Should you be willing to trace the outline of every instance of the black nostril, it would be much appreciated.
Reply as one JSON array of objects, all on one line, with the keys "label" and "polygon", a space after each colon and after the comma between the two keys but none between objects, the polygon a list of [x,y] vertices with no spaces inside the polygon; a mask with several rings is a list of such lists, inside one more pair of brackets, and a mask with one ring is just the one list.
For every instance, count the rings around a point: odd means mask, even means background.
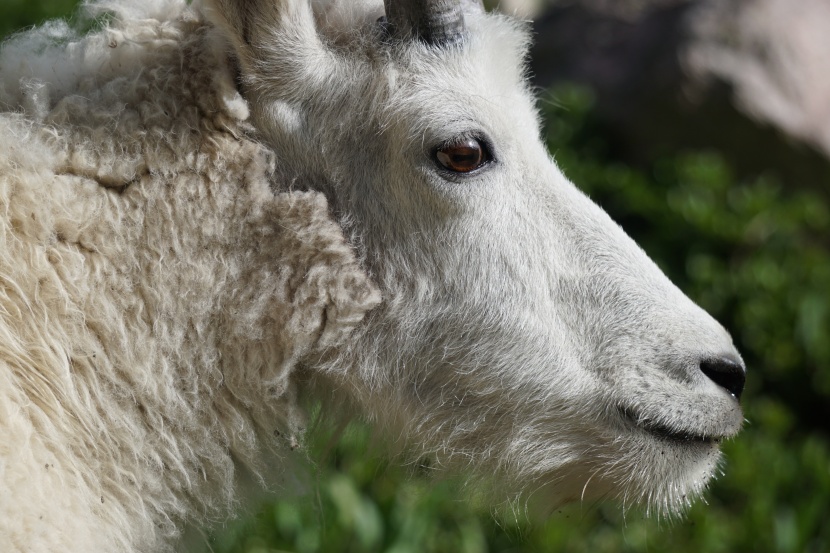
[{"label": "black nostril", "polygon": [[704,360],[700,364],[700,369],[708,378],[734,395],[736,399],[740,399],[741,394],[744,388],[746,376],[746,371],[743,363],[730,358],[722,357]]}]

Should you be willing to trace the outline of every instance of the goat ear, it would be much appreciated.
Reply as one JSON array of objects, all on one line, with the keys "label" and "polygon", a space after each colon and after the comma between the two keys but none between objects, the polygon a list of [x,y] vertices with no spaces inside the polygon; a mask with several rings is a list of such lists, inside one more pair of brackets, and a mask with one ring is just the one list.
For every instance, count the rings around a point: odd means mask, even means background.
[{"label": "goat ear", "polygon": [[230,43],[239,62],[243,78],[250,80],[255,84],[268,84],[268,80],[272,79],[284,82],[286,78],[309,84],[328,75],[327,67],[334,71],[334,58],[323,43],[317,31],[314,14],[309,0],[202,0],[201,9],[208,21],[214,24]]}]

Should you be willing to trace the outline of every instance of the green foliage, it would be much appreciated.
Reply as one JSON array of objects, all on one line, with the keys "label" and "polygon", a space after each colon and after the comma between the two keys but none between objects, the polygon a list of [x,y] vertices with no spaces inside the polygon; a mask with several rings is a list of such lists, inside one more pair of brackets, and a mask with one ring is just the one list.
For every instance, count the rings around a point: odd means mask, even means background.
[{"label": "green foliage", "polygon": [[[830,418],[830,243],[830,211],[825,188],[814,183],[783,183],[771,171],[748,179],[735,179],[722,152],[683,152],[638,168],[627,165],[603,137],[607,135],[593,113],[591,92],[572,86],[556,89],[546,107],[548,145],[566,174],[619,221],[682,289],[730,329],[751,371],[744,400],[748,422],[744,433],[725,445],[724,475],[682,520],[652,520],[610,504],[573,505],[556,513],[547,523],[529,522],[524,514],[493,516],[470,499],[472,493],[457,482],[427,480],[424,468],[391,466],[372,451],[369,430],[357,423],[330,449],[324,436],[313,436],[309,454],[312,459],[328,459],[315,469],[309,496],[268,503],[255,517],[235,522],[209,539],[215,553],[299,552],[411,553],[540,553],[550,551],[605,553],[660,551],[699,552],[819,553],[830,550],[830,446],[823,427]],[[0,8],[0,35],[56,15],[68,15],[75,3],[71,0],[4,0]]]},{"label": "green foliage", "polygon": [[0,9],[0,38],[25,27],[42,23],[47,20],[69,16],[80,2],[76,0],[3,0]]},{"label": "green foliage", "polygon": [[369,430],[363,425],[356,424],[351,426],[332,451],[325,452],[328,436],[315,435],[319,442],[312,447],[320,457],[329,457],[329,462],[319,467],[313,495],[267,505],[253,520],[243,521],[217,537],[211,547],[217,553],[250,553],[262,551],[284,550],[300,553],[313,553],[330,551],[347,552],[421,553],[425,551],[469,553],[483,553],[488,551],[482,522],[477,512],[458,499],[462,494],[452,482],[437,483],[413,476],[418,467],[409,469],[387,465],[374,451]]},{"label": "green foliage", "polygon": [[[576,553],[628,553],[652,551],[693,552],[826,552],[830,536],[822,526],[827,514],[826,500],[830,491],[830,452],[825,441],[814,436],[798,441],[790,448],[782,446],[781,436],[750,430],[727,446],[726,477],[719,479],[705,502],[697,503],[684,519],[671,521],[646,519],[638,512],[623,513],[613,504],[574,505],[560,511],[547,523],[529,523],[524,515],[495,518],[463,499],[465,491],[452,482],[431,482],[409,470],[387,465],[370,453],[368,429],[356,424],[336,447],[329,462],[321,466],[311,495],[277,502],[266,507],[253,519],[240,522],[214,538],[209,545],[215,553],[252,553],[282,551],[302,553],[387,553],[420,552],[445,553],[469,552],[534,553],[566,551]],[[323,440],[312,448],[312,456],[321,454]]]}]

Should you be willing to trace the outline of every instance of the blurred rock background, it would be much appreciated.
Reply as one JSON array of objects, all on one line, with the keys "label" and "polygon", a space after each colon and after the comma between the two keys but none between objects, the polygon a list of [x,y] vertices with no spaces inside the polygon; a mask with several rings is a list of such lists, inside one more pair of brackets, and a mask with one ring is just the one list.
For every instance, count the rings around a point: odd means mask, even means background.
[{"label": "blurred rock background", "polygon": [[[537,41],[533,49],[531,67],[536,83],[544,88],[558,82],[576,82],[589,86],[596,95],[595,111],[624,142],[628,159],[641,161],[684,148],[715,148],[722,151],[740,174],[753,174],[772,168],[788,180],[808,181],[818,175],[827,176],[826,157],[830,152],[830,2],[822,0],[655,0],[583,0],[572,2],[554,2],[534,20]],[[542,6],[537,2],[522,0],[537,10]]]},{"label": "blurred rock background", "polygon": [[[545,122],[543,132],[552,154],[568,176],[618,220],[680,287],[729,328],[750,369],[744,400],[747,422],[744,433],[725,445],[724,474],[683,519],[657,520],[608,502],[569,506],[545,522],[530,521],[520,508],[502,507],[495,514],[475,502],[474,490],[464,489],[463,481],[437,478],[428,467],[397,467],[374,448],[370,430],[356,420],[337,441],[320,429],[311,434],[307,445],[313,465],[309,496],[265,504],[257,514],[232,521],[206,538],[205,551],[254,553],[282,551],[375,553],[714,552],[826,553],[830,548],[830,330],[830,2],[819,0],[506,0],[489,7],[532,19],[536,42],[529,63]],[[74,13],[75,0],[1,0],[0,37],[23,26]]]}]

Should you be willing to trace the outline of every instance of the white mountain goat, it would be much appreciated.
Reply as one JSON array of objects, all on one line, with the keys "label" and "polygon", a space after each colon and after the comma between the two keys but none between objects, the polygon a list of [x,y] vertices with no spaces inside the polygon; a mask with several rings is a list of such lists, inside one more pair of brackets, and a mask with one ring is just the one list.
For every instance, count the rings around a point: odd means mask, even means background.
[{"label": "white mountain goat", "polygon": [[508,17],[486,14],[475,2],[387,0],[386,6],[345,2],[311,7],[308,0],[208,0],[190,7],[182,0],[102,0],[87,7],[113,14],[86,37],[76,37],[61,23],[23,34],[6,43],[0,55],[0,403],[0,547],[3,552],[130,552],[167,550],[185,526],[214,522],[242,499],[241,482],[278,482],[305,425],[305,396],[364,414],[381,434],[406,443],[409,452],[447,469],[474,469],[513,494],[536,492],[548,504],[602,495],[664,511],[678,511],[700,492],[718,465],[720,440],[738,433],[744,368],[725,330],[675,288],[636,245],[561,174],[540,142],[535,104],[522,75],[527,32]]}]

